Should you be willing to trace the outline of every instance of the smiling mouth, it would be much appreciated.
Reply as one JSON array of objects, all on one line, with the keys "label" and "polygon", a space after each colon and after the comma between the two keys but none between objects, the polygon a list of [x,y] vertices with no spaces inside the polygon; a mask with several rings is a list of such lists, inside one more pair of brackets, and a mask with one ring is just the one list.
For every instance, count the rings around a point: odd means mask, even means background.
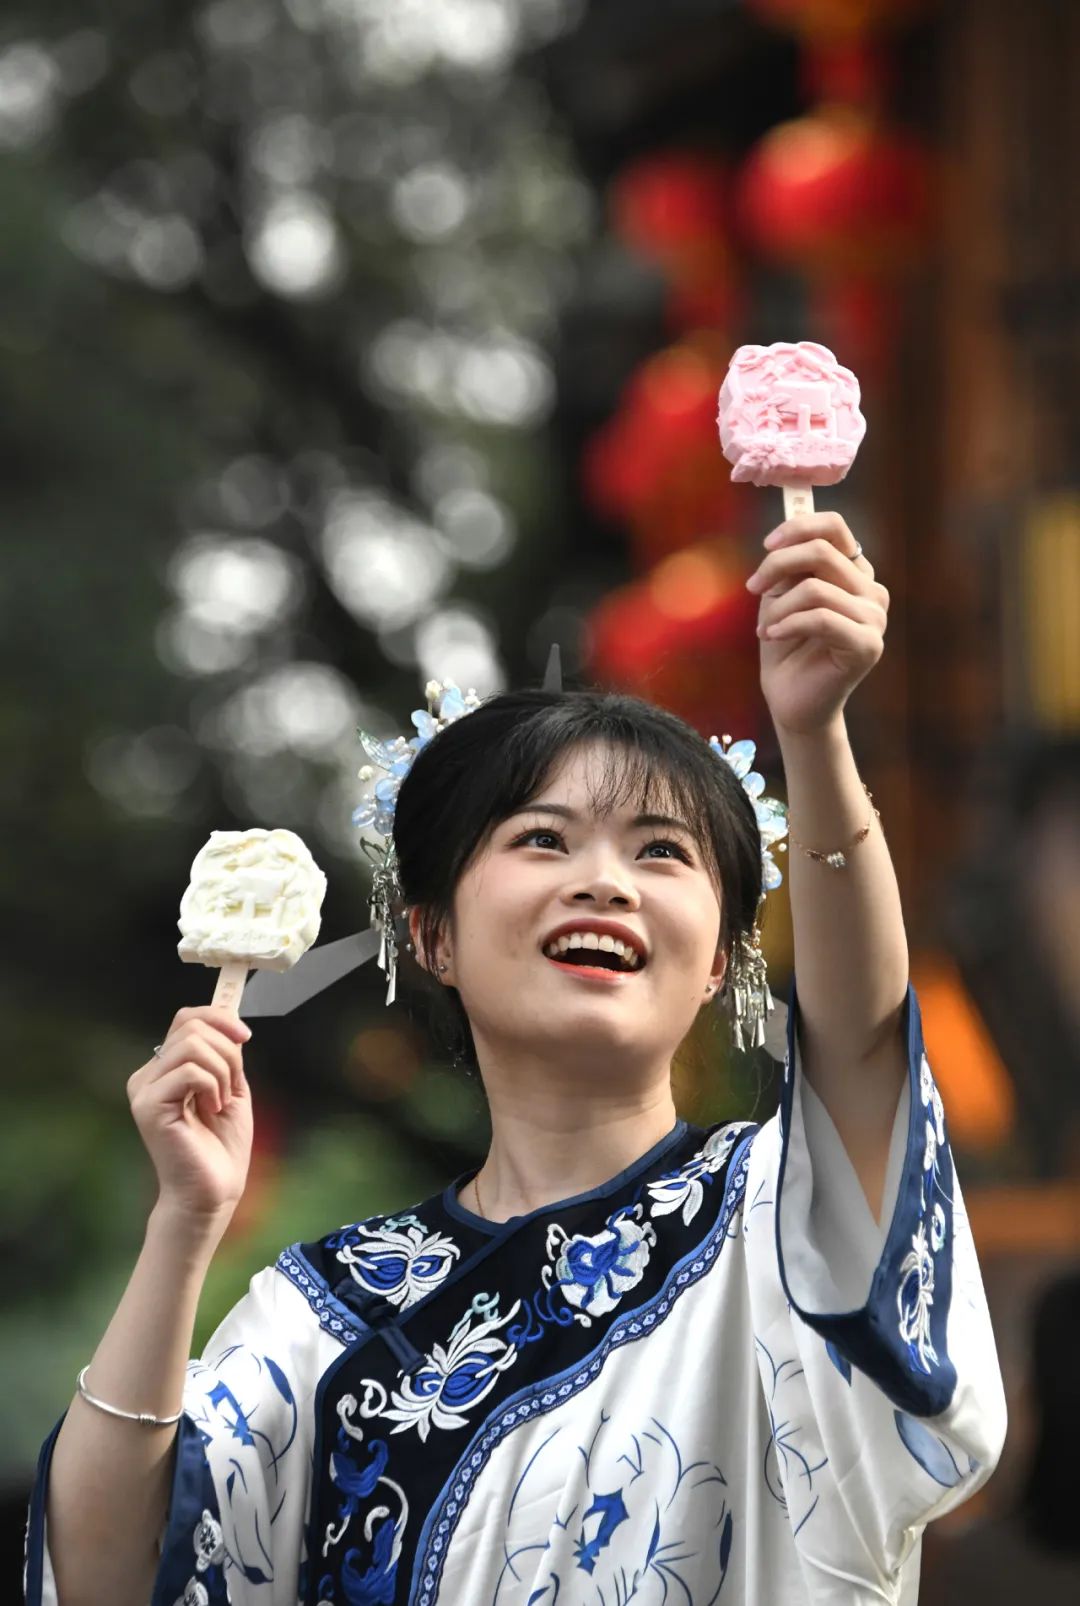
[{"label": "smiling mouth", "polygon": [[[602,952],[589,950],[591,956],[589,962],[571,961],[564,958],[554,959],[547,955],[544,956],[548,963],[568,974],[575,974],[585,979],[591,979],[609,983],[628,978],[640,973],[643,967],[639,965],[636,969],[628,969],[617,961],[613,964],[605,962],[615,957]],[[572,950],[576,952],[583,952],[586,950]]]}]

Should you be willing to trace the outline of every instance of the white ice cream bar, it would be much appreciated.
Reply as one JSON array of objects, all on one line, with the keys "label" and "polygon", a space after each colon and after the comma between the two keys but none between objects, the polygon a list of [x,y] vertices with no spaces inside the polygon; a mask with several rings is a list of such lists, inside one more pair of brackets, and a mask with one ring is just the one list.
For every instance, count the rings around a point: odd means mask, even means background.
[{"label": "white ice cream bar", "polygon": [[301,838],[289,829],[253,829],[236,831],[214,831],[193,862],[190,882],[182,898],[178,926],[183,937],[177,949],[182,960],[218,968],[241,965],[249,969],[290,970],[319,936],[321,907],[328,882]]}]

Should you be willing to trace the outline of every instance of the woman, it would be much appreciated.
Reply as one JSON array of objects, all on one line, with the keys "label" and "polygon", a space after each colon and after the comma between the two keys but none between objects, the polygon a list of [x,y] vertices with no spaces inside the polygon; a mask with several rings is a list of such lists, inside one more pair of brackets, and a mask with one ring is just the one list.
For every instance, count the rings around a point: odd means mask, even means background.
[{"label": "woman", "polygon": [[[458,1004],[491,1108],[492,1143],[484,1165],[406,1212],[364,1220],[287,1251],[263,1271],[184,1375],[199,1287],[244,1184],[252,1123],[238,1026],[205,1009],[180,1010],[162,1050],[128,1085],[162,1188],[133,1280],[89,1368],[88,1384],[45,1446],[30,1513],[28,1600],[249,1605],[614,1601],[855,1602],[916,1600],[921,1529],[985,1482],[1001,1450],[1005,1411],[990,1323],[911,986],[897,881],[847,741],[842,706],[881,654],[889,598],[842,519],[821,513],[780,525],[749,588],[761,595],[762,686],[778,736],[798,844],[790,868],[796,963],[781,1110],[771,1121],[697,1128],[678,1118],[669,1086],[672,1057],[699,1010],[724,992],[733,955],[751,934],[761,891],[762,849],[755,811],[732,767],[682,722],[632,698],[537,692],[493,699],[428,742],[400,786],[393,825],[402,894],[417,958]],[[561,931],[626,941],[623,953],[552,947]],[[117,1408],[159,1419],[135,1426]]]}]

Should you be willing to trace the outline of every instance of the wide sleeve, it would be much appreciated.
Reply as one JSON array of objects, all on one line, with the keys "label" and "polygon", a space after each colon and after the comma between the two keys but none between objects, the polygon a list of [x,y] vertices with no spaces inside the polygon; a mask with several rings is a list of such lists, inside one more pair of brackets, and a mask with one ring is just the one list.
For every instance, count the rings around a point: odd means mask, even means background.
[{"label": "wide sleeve", "polygon": [[797,991],[792,981],[781,1109],[755,1134],[747,1195],[772,1207],[753,1211],[746,1220],[746,1261],[758,1369],[770,1426],[769,1454],[764,1471],[768,1494],[785,1506],[813,1602],[914,1601],[920,1536],[926,1523],[958,1505],[989,1477],[1001,1452],[1006,1422],[1004,1394],[979,1266],[951,1155],[944,1109],[924,1047],[918,999],[910,984],[901,1020],[909,1068],[894,1120],[880,1225],[875,1219],[829,1113],[802,1075],[799,1057]]},{"label": "wide sleeve", "polygon": [[[201,1357],[188,1362],[176,1446],[175,1470],[167,1520],[156,1542],[161,1558],[149,1606],[296,1606],[309,1487],[313,1426],[312,1400],[324,1358],[325,1337],[303,1294],[275,1267],[266,1267],[252,1278],[248,1290],[211,1337]],[[49,1468],[62,1417],[42,1448],[29,1510],[24,1587],[27,1606],[58,1606],[45,1515]]]}]

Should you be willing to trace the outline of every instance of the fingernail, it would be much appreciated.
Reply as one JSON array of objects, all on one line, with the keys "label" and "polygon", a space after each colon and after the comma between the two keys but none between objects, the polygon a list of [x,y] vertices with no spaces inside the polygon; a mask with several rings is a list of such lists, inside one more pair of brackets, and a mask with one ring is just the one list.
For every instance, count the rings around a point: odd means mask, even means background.
[{"label": "fingernail", "polygon": [[763,544],[767,548],[772,548],[779,544],[780,538],[780,529],[776,528],[765,539]]}]

